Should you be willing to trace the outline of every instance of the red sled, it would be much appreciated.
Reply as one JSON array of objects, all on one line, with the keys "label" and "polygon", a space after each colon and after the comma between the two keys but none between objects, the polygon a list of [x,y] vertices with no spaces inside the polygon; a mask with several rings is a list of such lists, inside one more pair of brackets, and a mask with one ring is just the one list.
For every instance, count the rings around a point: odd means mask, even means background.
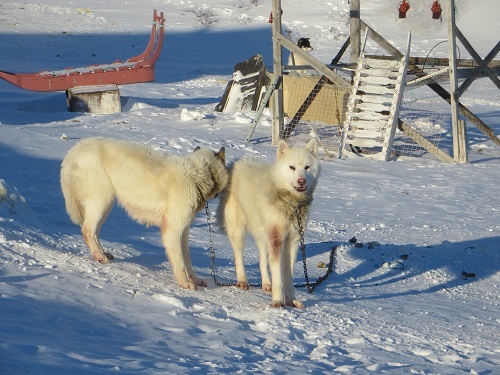
[{"label": "red sled", "polygon": [[70,68],[57,71],[44,71],[37,73],[23,73],[19,74],[2,71],[0,69],[0,78],[26,90],[44,92],[65,91],[70,88],[80,86],[90,86],[110,84],[114,84],[119,85],[154,81],[154,67],[156,62],[160,55],[164,37],[164,25],[165,21],[163,11],[158,17],[156,9],[154,10],[152,31],[150,37],[146,50],[140,55],[130,58],[124,62],[116,62],[109,64],[94,65],[81,68]]}]

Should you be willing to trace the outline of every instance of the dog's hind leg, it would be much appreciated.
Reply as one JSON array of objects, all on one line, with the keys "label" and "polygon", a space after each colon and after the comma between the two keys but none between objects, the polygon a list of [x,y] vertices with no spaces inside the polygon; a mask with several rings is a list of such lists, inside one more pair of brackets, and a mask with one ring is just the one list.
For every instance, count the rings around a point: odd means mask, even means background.
[{"label": "dog's hind leg", "polygon": [[182,251],[186,269],[186,274],[188,279],[192,281],[198,286],[206,287],[207,283],[202,279],[197,276],[192,266],[192,262],[190,254],[189,245],[188,241],[189,235],[190,226],[187,226],[184,230],[182,236]]},{"label": "dog's hind leg", "polygon": [[106,263],[110,260],[114,259],[113,255],[105,252],[99,240],[100,230],[110,212],[113,205],[113,199],[107,202],[94,202],[87,204],[82,204],[83,208],[84,218],[81,226],[83,238],[89,249],[92,255],[93,259],[102,263]]},{"label": "dog's hind leg", "polygon": [[231,230],[227,232],[229,241],[230,241],[233,251],[237,280],[236,284],[237,288],[244,290],[249,290],[250,288],[249,283],[248,283],[244,266],[243,251],[244,249],[246,232],[245,228],[235,225],[231,226]]}]

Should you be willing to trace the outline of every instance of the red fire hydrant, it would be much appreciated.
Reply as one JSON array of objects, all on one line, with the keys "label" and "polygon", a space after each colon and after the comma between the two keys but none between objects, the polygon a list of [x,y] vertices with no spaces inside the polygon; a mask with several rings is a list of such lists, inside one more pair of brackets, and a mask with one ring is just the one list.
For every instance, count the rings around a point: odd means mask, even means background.
[{"label": "red fire hydrant", "polygon": [[442,11],[441,4],[440,6],[439,1],[436,0],[432,5],[431,9],[432,13],[432,18],[435,19],[440,19]]},{"label": "red fire hydrant", "polygon": [[410,9],[410,5],[408,1],[406,0],[404,0],[399,3],[398,8],[399,14],[399,18],[406,18],[406,12]]}]

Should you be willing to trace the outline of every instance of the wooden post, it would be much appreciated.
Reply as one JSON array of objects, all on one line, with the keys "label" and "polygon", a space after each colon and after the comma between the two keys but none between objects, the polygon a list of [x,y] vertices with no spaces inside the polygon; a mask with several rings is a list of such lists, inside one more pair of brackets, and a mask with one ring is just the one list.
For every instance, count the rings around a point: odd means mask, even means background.
[{"label": "wooden post", "polygon": [[[277,146],[280,135],[283,129],[283,85],[279,85],[274,91],[271,103],[273,117],[272,120],[272,144]],[[281,78],[283,74],[282,61],[282,48],[280,43],[273,38],[273,71],[275,75]],[[277,33],[281,35],[282,31],[281,16],[281,0],[273,0],[272,5],[272,34]]]},{"label": "wooden post", "polygon": [[360,9],[360,0],[349,0],[350,8],[350,62],[357,63],[358,59],[360,55],[361,35]]},{"label": "wooden post", "polygon": [[465,125],[464,121],[459,121],[459,98],[457,97],[458,81],[456,73],[457,67],[455,26],[455,7],[454,0],[447,0],[448,16],[449,64],[451,110],[453,142],[453,156],[455,161],[461,163],[467,163],[467,156],[465,134]]}]

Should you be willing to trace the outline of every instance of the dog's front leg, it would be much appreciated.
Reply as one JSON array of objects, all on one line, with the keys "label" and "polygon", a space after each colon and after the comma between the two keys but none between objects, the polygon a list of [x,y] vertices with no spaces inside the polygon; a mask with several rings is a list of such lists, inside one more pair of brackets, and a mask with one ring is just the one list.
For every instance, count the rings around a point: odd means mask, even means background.
[{"label": "dog's front leg", "polygon": [[189,243],[188,244],[190,225],[184,229],[182,236],[182,251],[185,264],[187,278],[192,281],[198,286],[207,287],[207,283],[202,279],[197,276],[192,266],[192,261],[190,256]]},{"label": "dog's front leg", "polygon": [[276,227],[271,230],[269,241],[270,248],[269,255],[269,266],[271,271],[272,285],[272,300],[270,306],[277,308],[286,306],[283,296],[282,272],[283,268],[283,230],[277,227]]},{"label": "dog's front leg", "polygon": [[298,308],[304,308],[304,306],[301,302],[296,299],[295,294],[295,289],[293,283],[293,277],[294,265],[297,259],[297,255],[300,238],[291,234],[289,234],[286,239],[286,242],[284,247],[283,262],[283,285],[285,297],[285,301],[286,305]]},{"label": "dog's front leg", "polygon": [[183,255],[182,244],[183,228],[179,227],[178,218],[175,223],[169,222],[167,215],[162,216],[161,233],[162,240],[164,247],[175,277],[179,286],[185,289],[197,290],[196,284],[192,281],[188,280],[186,267]]}]

